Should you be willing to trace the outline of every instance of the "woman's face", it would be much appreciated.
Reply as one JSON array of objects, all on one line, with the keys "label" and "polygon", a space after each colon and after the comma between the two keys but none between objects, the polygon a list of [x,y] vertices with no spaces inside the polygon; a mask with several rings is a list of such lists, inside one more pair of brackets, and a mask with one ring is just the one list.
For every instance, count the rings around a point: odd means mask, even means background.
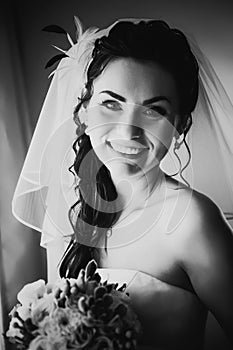
[{"label": "woman's face", "polygon": [[85,111],[87,128],[86,132],[90,137],[91,143],[94,150],[99,159],[104,163],[111,173],[119,177],[131,175],[135,175],[140,171],[146,172],[159,164],[167,152],[169,148],[173,138],[178,119],[179,102],[175,82],[171,74],[162,69],[159,65],[149,61],[139,61],[129,58],[122,58],[110,62],[100,76],[94,81],[93,88],[93,94]]}]

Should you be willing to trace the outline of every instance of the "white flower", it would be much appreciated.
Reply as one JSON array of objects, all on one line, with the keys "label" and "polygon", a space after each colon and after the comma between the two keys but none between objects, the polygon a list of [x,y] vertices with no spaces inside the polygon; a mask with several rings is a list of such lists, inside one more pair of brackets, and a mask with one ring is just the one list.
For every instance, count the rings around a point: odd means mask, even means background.
[{"label": "white flower", "polygon": [[31,317],[31,311],[29,307],[27,306],[19,306],[17,309],[17,311],[20,317],[21,318],[25,321],[27,319]]},{"label": "white flower", "polygon": [[25,285],[18,294],[17,297],[17,298],[22,305],[26,307],[26,306],[30,306],[33,303],[38,299],[42,297],[46,292],[45,281],[41,279],[39,280]]},{"label": "white flower", "polygon": [[14,317],[11,318],[13,319],[11,319],[8,331],[6,332],[6,336],[9,337],[16,337],[16,336],[20,338],[23,338],[23,336],[19,329],[19,328],[13,326],[16,324],[20,325],[18,326],[22,326],[22,325],[18,318]]},{"label": "white flower", "polygon": [[45,294],[42,299],[37,300],[37,302],[32,305],[31,316],[31,317],[33,324],[38,325],[44,320],[45,316],[50,315],[55,308],[56,306],[56,301],[52,293],[48,294]]},{"label": "white flower", "polygon": [[50,341],[46,336],[40,335],[42,336],[38,336],[31,342],[28,350],[67,350],[67,343],[65,339],[59,339],[57,342],[56,340]]},{"label": "white flower", "polygon": [[68,282],[71,287],[77,285],[77,282],[78,280],[74,278],[68,278],[70,279],[65,278],[61,278],[57,280],[54,285],[53,288],[54,291],[58,289],[56,288],[60,288],[62,292],[63,291],[66,289],[67,285]]},{"label": "white flower", "polygon": [[9,337],[11,337],[15,338],[13,337],[23,338],[23,336],[19,329],[17,328],[12,327],[6,332],[6,336]]},{"label": "white flower", "polygon": [[60,278],[62,279],[58,279],[55,283],[53,287],[54,292],[57,288],[58,288],[63,291],[67,285],[66,279],[64,278]]},{"label": "white flower", "polygon": [[50,348],[49,343],[48,345],[48,341],[46,337],[47,336],[37,336],[36,338],[31,341],[33,342],[31,342],[28,350],[49,350]]}]

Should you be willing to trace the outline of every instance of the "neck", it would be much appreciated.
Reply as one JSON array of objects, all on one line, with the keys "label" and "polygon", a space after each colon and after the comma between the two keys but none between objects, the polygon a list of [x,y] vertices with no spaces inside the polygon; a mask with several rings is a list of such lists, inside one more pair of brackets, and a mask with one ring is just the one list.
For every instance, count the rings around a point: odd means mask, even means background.
[{"label": "neck", "polygon": [[113,175],[112,179],[115,186],[118,194],[117,205],[119,210],[127,214],[137,209],[144,207],[145,203],[151,196],[152,192],[156,191],[156,188],[159,183],[161,179],[162,171],[158,166],[145,173],[140,174],[136,176],[123,177],[120,179],[115,180]]}]

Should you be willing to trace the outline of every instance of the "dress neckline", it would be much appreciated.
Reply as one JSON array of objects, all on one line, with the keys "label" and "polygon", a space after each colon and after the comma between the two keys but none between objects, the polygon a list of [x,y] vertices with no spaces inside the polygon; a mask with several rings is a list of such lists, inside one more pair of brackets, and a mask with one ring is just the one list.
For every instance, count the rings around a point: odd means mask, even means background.
[{"label": "dress neckline", "polygon": [[97,269],[97,273],[99,269],[107,272],[110,271],[116,272],[115,273],[124,271],[125,272],[131,275],[130,284],[134,278],[138,274],[146,276],[149,278],[151,278],[157,281],[165,286],[165,285],[169,287],[179,289],[179,290],[184,292],[185,293],[190,293],[188,294],[194,297],[197,297],[197,295],[193,292],[181,287],[174,284],[169,283],[160,279],[161,278],[156,277],[151,274],[140,270],[128,268],[108,268],[100,267]]}]

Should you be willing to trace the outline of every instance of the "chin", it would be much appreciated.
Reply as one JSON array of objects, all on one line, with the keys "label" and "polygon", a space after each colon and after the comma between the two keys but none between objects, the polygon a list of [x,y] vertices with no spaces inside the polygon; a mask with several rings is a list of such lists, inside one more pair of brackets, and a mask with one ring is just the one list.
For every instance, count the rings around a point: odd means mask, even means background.
[{"label": "chin", "polygon": [[112,175],[114,175],[114,178],[123,178],[135,175],[141,172],[141,168],[135,163],[124,162],[120,161],[110,161],[109,163],[105,164],[106,166],[109,170]]}]

